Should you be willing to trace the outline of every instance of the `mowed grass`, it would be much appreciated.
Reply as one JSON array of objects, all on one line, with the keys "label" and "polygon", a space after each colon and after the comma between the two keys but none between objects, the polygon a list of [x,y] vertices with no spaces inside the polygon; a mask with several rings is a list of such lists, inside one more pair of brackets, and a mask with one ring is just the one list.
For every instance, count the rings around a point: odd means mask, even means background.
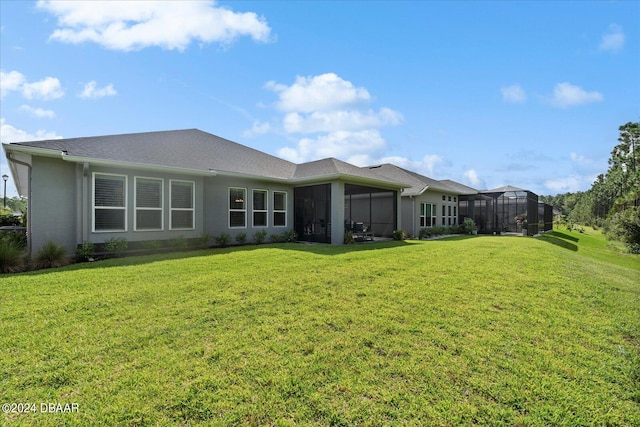
[{"label": "mowed grass", "polygon": [[541,238],[496,236],[462,237],[433,241],[392,242],[339,247],[325,245],[279,244],[110,260],[0,278],[0,394],[2,403],[78,403],[78,413],[45,413],[3,414],[4,422],[13,425],[601,425],[640,426],[640,258],[610,252],[600,234],[590,230],[585,234],[563,231]]}]

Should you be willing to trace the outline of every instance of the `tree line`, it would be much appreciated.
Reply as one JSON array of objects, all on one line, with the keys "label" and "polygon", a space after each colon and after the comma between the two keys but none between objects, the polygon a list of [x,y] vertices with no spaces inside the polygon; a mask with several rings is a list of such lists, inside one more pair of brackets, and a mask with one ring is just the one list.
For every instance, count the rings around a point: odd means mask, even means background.
[{"label": "tree line", "polygon": [[623,242],[629,251],[635,253],[640,253],[640,154],[638,150],[640,146],[640,122],[629,122],[619,127],[618,144],[613,148],[608,162],[609,166],[607,172],[598,176],[589,190],[582,192],[560,194],[553,196],[541,196],[540,200],[553,206],[555,210],[559,212],[561,221],[598,227],[602,227],[609,238]]}]

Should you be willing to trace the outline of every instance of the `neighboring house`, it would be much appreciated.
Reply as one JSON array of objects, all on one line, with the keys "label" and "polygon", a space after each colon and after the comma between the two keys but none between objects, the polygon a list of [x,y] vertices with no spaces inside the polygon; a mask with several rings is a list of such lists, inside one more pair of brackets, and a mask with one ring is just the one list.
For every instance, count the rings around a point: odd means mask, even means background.
[{"label": "neighboring house", "polygon": [[50,240],[62,245],[70,254],[83,242],[102,243],[112,237],[124,237],[130,242],[198,237],[204,233],[212,235],[245,233],[250,241],[258,229],[273,235],[293,228],[301,240],[343,244],[345,223],[366,222],[377,236],[391,236],[393,230],[401,228],[400,207],[401,191],[407,185],[366,168],[360,168],[336,159],[327,159],[301,164],[295,164],[199,130],[192,129],[3,144],[19,194],[28,198],[28,230],[30,250],[35,252]]},{"label": "neighboring house", "polygon": [[462,220],[459,214],[459,196],[470,194],[478,194],[477,190],[450,180],[439,181],[399,167],[392,164],[385,164],[368,168],[392,180],[407,183],[408,187],[404,189],[402,193],[401,220],[405,231],[413,236],[418,236],[420,229],[437,226],[450,226],[459,224]]}]

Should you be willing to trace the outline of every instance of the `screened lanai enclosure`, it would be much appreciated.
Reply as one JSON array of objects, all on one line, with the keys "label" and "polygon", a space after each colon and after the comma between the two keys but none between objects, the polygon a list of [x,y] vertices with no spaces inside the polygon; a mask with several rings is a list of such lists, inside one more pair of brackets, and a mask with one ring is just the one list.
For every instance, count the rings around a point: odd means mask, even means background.
[{"label": "screened lanai enclosure", "polygon": [[[477,193],[479,194],[459,196],[459,210],[460,222],[466,217],[474,219],[480,233],[512,232],[525,234],[531,236],[535,235],[540,231],[547,231],[551,229],[553,223],[547,222],[546,211],[543,203],[542,215],[540,219],[540,209],[537,195],[531,191],[509,186],[490,190]],[[544,228],[540,230],[540,222]]]},{"label": "screened lanai enclosure", "polygon": [[332,188],[331,184],[321,184],[294,188],[294,228],[300,240],[304,241],[324,243],[331,243],[332,226],[338,226],[332,223],[332,214],[336,214],[335,208],[340,210],[340,206],[332,206],[332,202],[338,204],[343,200],[344,204],[344,224],[340,223],[340,227],[344,227],[344,231],[352,230],[359,240],[371,240],[375,237],[393,237],[393,232],[397,227],[397,191],[360,185],[344,183],[344,199],[340,196],[337,200],[331,196]]}]

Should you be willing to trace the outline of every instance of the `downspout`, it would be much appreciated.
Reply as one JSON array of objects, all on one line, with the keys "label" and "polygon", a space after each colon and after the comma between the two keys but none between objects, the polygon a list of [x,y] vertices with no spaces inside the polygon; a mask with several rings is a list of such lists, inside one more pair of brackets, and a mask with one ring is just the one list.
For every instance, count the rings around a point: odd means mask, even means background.
[{"label": "downspout", "polygon": [[84,162],[83,167],[82,190],[81,202],[82,216],[82,244],[85,244],[88,240],[88,197],[87,199],[88,185],[89,162]]},{"label": "downspout", "polygon": [[415,200],[414,196],[409,196],[412,202],[412,233],[414,237],[419,235],[419,233],[416,233],[417,229],[416,225],[415,216],[416,211],[415,206]]},{"label": "downspout", "polygon": [[27,247],[30,258],[32,254],[32,245],[31,222],[31,213],[32,215],[31,206],[31,199],[32,187],[31,180],[32,170],[32,166],[29,164],[16,159],[13,153],[11,155],[11,161],[17,164],[22,165],[27,167],[28,173],[28,177],[27,181],[28,183],[27,206]]}]

